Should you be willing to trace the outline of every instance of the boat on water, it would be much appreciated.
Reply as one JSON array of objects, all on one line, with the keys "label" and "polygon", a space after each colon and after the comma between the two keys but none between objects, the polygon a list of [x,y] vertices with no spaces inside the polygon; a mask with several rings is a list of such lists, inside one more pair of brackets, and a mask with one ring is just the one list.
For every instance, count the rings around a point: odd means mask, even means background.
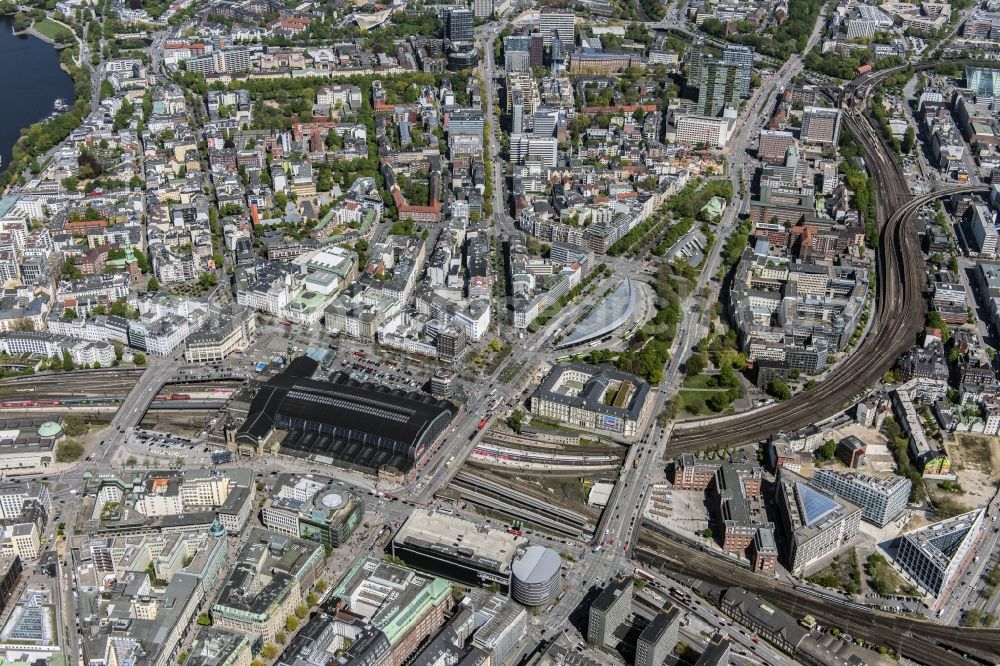
[{"label": "boat on water", "polygon": [[68,107],[63,98],[58,98],[54,100],[53,106],[54,111],[59,112],[64,110]]}]

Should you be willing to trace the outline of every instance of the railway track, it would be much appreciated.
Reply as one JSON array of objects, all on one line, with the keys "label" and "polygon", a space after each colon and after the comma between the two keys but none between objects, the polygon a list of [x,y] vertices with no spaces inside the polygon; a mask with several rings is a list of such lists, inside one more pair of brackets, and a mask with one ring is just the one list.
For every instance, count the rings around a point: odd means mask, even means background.
[{"label": "railway track", "polygon": [[[936,199],[956,193],[987,191],[986,187],[973,185],[950,188],[912,199],[899,166],[882,137],[864,111],[864,101],[871,90],[890,70],[848,87],[843,98],[848,103],[843,126],[861,146],[875,187],[880,239],[877,257],[877,297],[872,328],[858,349],[819,386],[778,406],[733,418],[676,424],[666,448],[668,456],[716,445],[737,445],[759,441],[774,433],[816,423],[842,409],[868,390],[912,343],[922,321],[925,305],[921,290],[924,258],[914,229],[909,228],[914,214],[920,207]],[[644,522],[633,556],[651,566],[725,587],[740,586],[756,593],[794,615],[810,614],[829,626],[837,626],[876,645],[887,645],[911,660],[931,666],[967,666],[971,663],[1000,664],[1000,630],[944,626],[913,617],[891,615],[800,590],[656,533]],[[932,68],[935,63],[922,63],[914,69]],[[979,61],[958,61],[966,65]]]},{"label": "railway track", "polygon": [[635,557],[651,566],[692,577],[723,587],[739,586],[756,593],[797,618],[809,614],[827,626],[836,626],[875,645],[887,645],[911,660],[931,666],[967,666],[971,663],[994,664],[1000,657],[1000,630],[943,626],[925,620],[867,610],[803,592],[767,576],[754,573],[745,568],[673,541],[644,528],[635,549]]},{"label": "railway track", "polygon": [[819,385],[782,403],[734,417],[677,423],[666,448],[667,456],[719,446],[737,446],[762,441],[777,432],[794,430],[824,420],[856,402],[893,366],[897,358],[913,344],[922,323],[926,305],[921,292],[924,259],[917,235],[909,226],[914,213],[922,206],[936,199],[962,192],[989,191],[987,186],[966,185],[947,188],[912,199],[900,168],[881,135],[863,113],[848,108],[844,115],[844,127],[862,147],[867,165],[875,186],[880,238],[877,256],[876,307],[872,327],[857,349]]}]

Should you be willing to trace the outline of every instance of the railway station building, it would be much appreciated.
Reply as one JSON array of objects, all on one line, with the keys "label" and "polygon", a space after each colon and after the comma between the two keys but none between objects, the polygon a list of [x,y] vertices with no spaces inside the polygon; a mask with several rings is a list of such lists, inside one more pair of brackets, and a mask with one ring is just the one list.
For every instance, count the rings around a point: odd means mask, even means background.
[{"label": "railway station building", "polygon": [[[300,357],[260,388],[250,405],[247,417],[235,436],[237,446],[254,450],[278,446],[283,453],[372,473],[380,473],[385,470],[406,473],[433,443],[445,433],[456,411],[451,403],[420,394],[352,380],[345,373],[336,372],[328,381],[311,378],[319,364],[309,357]],[[279,432],[288,433],[278,442]]]}]

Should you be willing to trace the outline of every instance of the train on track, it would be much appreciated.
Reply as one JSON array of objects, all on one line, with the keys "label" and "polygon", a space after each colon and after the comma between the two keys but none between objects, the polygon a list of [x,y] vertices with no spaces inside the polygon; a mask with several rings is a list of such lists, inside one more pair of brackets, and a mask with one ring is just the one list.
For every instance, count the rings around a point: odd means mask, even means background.
[{"label": "train on track", "polygon": [[480,444],[474,451],[476,455],[490,457],[503,460],[521,460],[525,459],[542,462],[583,464],[610,463],[617,461],[615,457],[608,455],[580,455],[558,454],[507,448],[486,444]]},{"label": "train on track", "polygon": [[5,408],[40,407],[67,406],[98,404],[110,404],[121,402],[123,398],[119,397],[90,397],[86,398],[39,399],[35,400],[8,400],[0,402],[0,407]]}]

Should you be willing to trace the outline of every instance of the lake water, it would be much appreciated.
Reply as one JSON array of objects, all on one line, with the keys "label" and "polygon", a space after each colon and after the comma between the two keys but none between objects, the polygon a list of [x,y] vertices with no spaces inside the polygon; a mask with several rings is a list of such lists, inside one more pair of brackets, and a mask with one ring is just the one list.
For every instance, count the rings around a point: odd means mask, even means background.
[{"label": "lake water", "polygon": [[20,136],[21,130],[51,114],[55,99],[62,98],[68,105],[74,101],[74,86],[72,78],[60,69],[58,53],[53,46],[33,36],[16,36],[12,34],[12,17],[1,16],[0,21],[0,92],[4,101],[0,108],[0,156],[2,160],[1,168],[6,168],[10,163],[12,147]]}]

